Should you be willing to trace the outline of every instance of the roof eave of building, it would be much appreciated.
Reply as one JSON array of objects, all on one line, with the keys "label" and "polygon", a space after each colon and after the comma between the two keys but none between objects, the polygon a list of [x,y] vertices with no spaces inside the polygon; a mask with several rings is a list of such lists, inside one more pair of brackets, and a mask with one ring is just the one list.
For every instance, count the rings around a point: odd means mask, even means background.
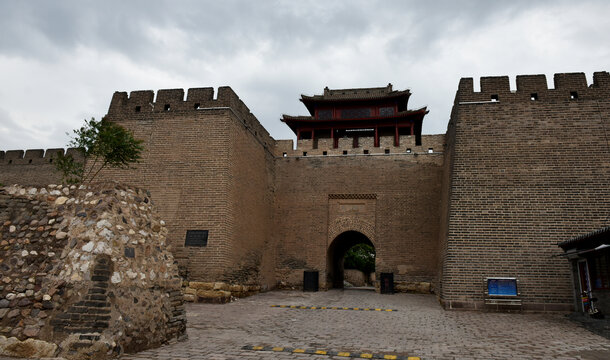
[{"label": "roof eave of building", "polygon": [[292,116],[284,114],[282,116],[281,121],[286,123],[288,121],[348,121],[359,121],[382,120],[401,118],[405,117],[409,117],[419,115],[425,115],[429,113],[426,106],[418,109],[413,110],[409,110],[395,113],[394,115],[384,116],[383,117],[379,116],[362,118],[350,119],[333,119],[323,120],[317,119],[313,116]]},{"label": "roof eave of building", "polygon": [[404,97],[405,105],[407,104],[411,94],[409,89],[401,91],[394,91],[394,92],[381,95],[374,95],[369,97],[337,98],[327,97],[323,95],[317,95],[309,96],[302,94],[299,100],[304,103],[310,114],[314,115],[315,109],[315,104],[342,103],[353,103],[376,102]]},{"label": "roof eave of building", "polygon": [[585,246],[595,246],[597,243],[606,239],[610,239],[610,226],[607,226],[589,233],[581,235],[565,241],[556,244],[564,250],[564,251],[568,249]]}]

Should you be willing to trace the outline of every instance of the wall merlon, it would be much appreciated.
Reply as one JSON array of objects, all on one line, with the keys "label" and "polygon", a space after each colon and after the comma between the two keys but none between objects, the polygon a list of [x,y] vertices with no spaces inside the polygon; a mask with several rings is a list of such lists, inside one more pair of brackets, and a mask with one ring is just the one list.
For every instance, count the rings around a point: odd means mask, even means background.
[{"label": "wall merlon", "polygon": [[22,159],[24,155],[24,151],[22,150],[10,150],[5,152],[5,159],[7,160],[11,160]]},{"label": "wall merlon", "polygon": [[229,86],[223,86],[218,88],[217,100],[218,104],[217,106],[223,106],[230,107],[237,112],[248,114],[250,110],[244,111],[244,107],[246,109],[248,108],[241,101],[237,95]]},{"label": "wall merlon", "polygon": [[127,92],[120,92],[116,91],[113,95],[109,108],[108,113],[112,113],[116,111],[120,111],[121,108],[127,104],[128,100],[128,96]]},{"label": "wall merlon", "polygon": [[0,160],[4,160],[5,156],[5,152],[4,151],[0,151]]},{"label": "wall merlon", "polygon": [[285,152],[288,156],[288,154],[293,152],[294,146],[294,141],[292,140],[277,140],[275,143],[274,156],[278,157],[282,157]]},{"label": "wall merlon", "polygon": [[25,151],[24,159],[40,159],[44,157],[44,152],[46,152],[42,149],[30,149]]},{"label": "wall merlon", "polygon": [[606,89],[610,88],[610,73],[608,72],[595,72],[593,75],[593,86],[595,87],[606,88]]},{"label": "wall merlon", "polygon": [[473,93],[474,91],[474,83],[473,78],[461,78],[459,82],[458,91],[458,93],[465,93],[463,94],[469,93]]},{"label": "wall merlon", "polygon": [[212,101],[214,96],[214,88],[210,87],[204,88],[192,88],[188,89],[187,98],[187,102],[195,104],[198,103],[203,104]]},{"label": "wall merlon", "polygon": [[184,89],[163,89],[157,91],[157,97],[155,103],[157,105],[155,111],[162,112],[168,110],[163,108],[169,105],[170,109],[174,106],[178,106],[184,102]]},{"label": "wall merlon", "polygon": [[571,90],[582,89],[587,88],[587,82],[586,77],[584,73],[560,73],[554,75],[554,88],[557,89]]},{"label": "wall merlon", "polygon": [[510,92],[510,84],[508,76],[496,76],[492,77],[480,77],[480,84],[481,92],[486,93],[506,93]]},{"label": "wall merlon", "polygon": [[151,90],[140,90],[138,91],[133,91],[131,92],[128,100],[128,104],[131,105],[147,105],[153,102],[154,97],[155,93]]},{"label": "wall merlon", "polygon": [[60,153],[63,155],[65,150],[62,148],[54,148],[50,149],[47,149],[45,153],[44,158],[47,160],[54,158]]},{"label": "wall merlon", "polygon": [[83,154],[81,150],[77,148],[68,148],[66,151],[65,155],[72,155],[76,160],[83,159]]},{"label": "wall merlon", "polygon": [[547,91],[548,89],[546,77],[543,73],[538,75],[519,75],[516,77],[517,91]]}]

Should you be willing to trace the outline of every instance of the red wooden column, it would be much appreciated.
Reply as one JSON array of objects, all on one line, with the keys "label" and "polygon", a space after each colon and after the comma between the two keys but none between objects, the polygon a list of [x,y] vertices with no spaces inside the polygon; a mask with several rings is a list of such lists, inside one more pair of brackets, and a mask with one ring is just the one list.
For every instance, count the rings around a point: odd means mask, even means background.
[{"label": "red wooden column", "polygon": [[379,141],[378,126],[375,126],[375,134],[374,145],[375,147],[379,147]]},{"label": "red wooden column", "polygon": [[297,129],[297,141],[300,140],[300,129]]},{"label": "red wooden column", "polygon": [[414,128],[413,123],[411,123],[410,128],[410,134],[413,135],[414,135]]},{"label": "red wooden column", "polygon": [[398,125],[396,122],[395,127],[395,137],[394,146],[397,147],[399,146],[399,132]]},{"label": "red wooden column", "polygon": [[334,137],[334,128],[332,128],[331,131],[331,137],[333,140],[333,148],[338,148],[338,138]]}]

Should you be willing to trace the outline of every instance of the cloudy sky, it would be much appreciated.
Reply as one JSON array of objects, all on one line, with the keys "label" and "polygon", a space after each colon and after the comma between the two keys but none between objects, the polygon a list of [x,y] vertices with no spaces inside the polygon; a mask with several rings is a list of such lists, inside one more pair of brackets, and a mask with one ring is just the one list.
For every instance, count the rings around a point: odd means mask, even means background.
[{"label": "cloudy sky", "polygon": [[510,75],[513,89],[517,74],[546,74],[550,86],[555,72],[585,72],[590,82],[593,71],[610,71],[610,1],[604,1],[372,1],[264,1],[109,1],[34,1],[0,0],[0,150],[62,147],[69,141],[65,133],[81,125],[84,118],[99,118],[106,113],[113,92],[149,89],[231,86],[276,140],[294,136],[280,120],[281,114],[304,115],[307,109],[298,101],[300,94],[320,94],[324,87],[339,88],[384,86],[391,82],[395,89],[411,89],[410,109],[427,105],[430,111],[424,122],[424,133],[444,133],[460,77],[474,77],[477,85],[479,76]]}]

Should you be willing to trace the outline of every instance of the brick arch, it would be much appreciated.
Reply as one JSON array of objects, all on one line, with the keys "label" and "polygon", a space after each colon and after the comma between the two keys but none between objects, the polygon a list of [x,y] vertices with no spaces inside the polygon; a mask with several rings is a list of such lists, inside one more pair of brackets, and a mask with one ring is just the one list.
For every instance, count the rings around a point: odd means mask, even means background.
[{"label": "brick arch", "polygon": [[359,219],[355,219],[351,217],[341,217],[336,219],[329,225],[328,238],[328,246],[341,234],[347,231],[356,231],[361,233],[367,237],[373,244],[376,248],[377,246],[375,238],[375,228],[373,223]]}]

